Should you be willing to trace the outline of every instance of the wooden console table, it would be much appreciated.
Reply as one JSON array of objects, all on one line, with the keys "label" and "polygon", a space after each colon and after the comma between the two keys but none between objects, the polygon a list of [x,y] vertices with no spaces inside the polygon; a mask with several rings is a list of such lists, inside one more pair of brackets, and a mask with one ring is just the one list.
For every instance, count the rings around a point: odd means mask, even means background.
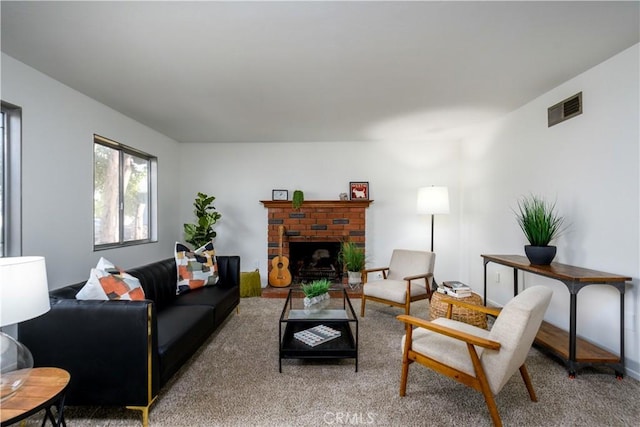
[{"label": "wooden console table", "polygon": [[[578,368],[586,366],[599,365],[610,365],[615,371],[617,377],[621,379],[624,373],[624,301],[625,283],[632,278],[553,262],[549,265],[531,265],[525,256],[513,255],[481,255],[484,261],[484,300],[485,306],[487,299],[487,264],[491,262],[513,268],[514,280],[514,297],[518,292],[518,270],[558,280],[566,285],[570,294],[570,327],[568,332],[543,321],[535,340],[535,344],[562,360],[567,367],[570,378],[574,378]],[[620,292],[620,348],[619,355],[613,354],[585,340],[576,338],[576,326],[577,294],[584,287],[589,285],[609,285],[615,287]]]}]

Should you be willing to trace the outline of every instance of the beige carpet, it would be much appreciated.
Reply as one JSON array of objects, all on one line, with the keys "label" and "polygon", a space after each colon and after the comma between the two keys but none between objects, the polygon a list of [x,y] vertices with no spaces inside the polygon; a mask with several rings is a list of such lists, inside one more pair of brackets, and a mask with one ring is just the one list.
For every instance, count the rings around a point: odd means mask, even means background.
[{"label": "beige carpet", "polygon": [[[294,426],[355,425],[392,426],[490,426],[491,421],[481,394],[417,365],[411,366],[406,398],[398,395],[401,356],[400,345],[403,327],[395,318],[400,310],[375,303],[368,303],[366,317],[360,319],[359,373],[354,372],[354,360],[330,361],[283,360],[283,373],[278,373],[278,320],[284,299],[248,298],[241,301],[240,315],[233,314],[192,359],[161,392],[150,413],[150,426]],[[630,377],[618,382],[610,369],[590,369],[579,373],[575,380],[569,380],[563,366],[532,348],[527,365],[540,402],[531,402],[519,375],[515,375],[497,397],[497,404],[505,426],[640,426],[640,383]],[[122,408],[94,408],[68,407],[66,411],[68,426],[140,426],[140,413]],[[420,301],[414,305],[414,314],[428,318],[428,301]],[[41,418],[31,417],[27,425],[37,425]],[[356,299],[353,306],[359,313],[360,303]]]}]

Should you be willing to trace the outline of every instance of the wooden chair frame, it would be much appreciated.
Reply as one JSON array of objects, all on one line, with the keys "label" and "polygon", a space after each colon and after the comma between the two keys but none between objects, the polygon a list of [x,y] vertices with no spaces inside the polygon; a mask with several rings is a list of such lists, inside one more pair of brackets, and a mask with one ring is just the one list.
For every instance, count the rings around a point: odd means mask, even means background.
[{"label": "wooden chair frame", "polygon": [[[421,364],[451,378],[482,393],[495,427],[503,426],[493,394],[490,389],[486,374],[476,350],[475,346],[499,351],[501,346],[499,342],[479,337],[457,330],[407,315],[400,315],[396,318],[404,323],[406,334],[403,352],[400,388],[400,396],[405,396],[408,376],[409,365],[415,361]],[[475,377],[415,351],[411,348],[413,326],[419,327],[457,339],[465,342],[476,374]],[[442,298],[448,305],[446,318],[451,318],[454,305],[482,312],[496,317],[500,314],[500,309],[471,304],[449,298]],[[519,369],[522,378],[532,401],[537,402],[537,398],[527,370],[525,364],[522,364]]]},{"label": "wooden chair frame", "polygon": [[[382,272],[383,279],[387,280],[387,274],[390,267],[377,267],[379,268],[366,269],[362,270],[361,274],[362,278],[362,287],[363,287],[361,299],[361,317],[365,317],[365,307],[367,299],[377,302],[382,303],[401,308],[404,308],[406,315],[410,314],[410,304],[413,302],[425,299],[431,299],[432,291],[429,282],[429,278],[433,277],[432,273],[403,277],[406,282],[407,286],[405,303],[400,303],[386,299],[365,295],[364,288],[367,282],[368,274],[375,272]],[[418,295],[411,297],[410,295],[411,281],[418,279],[424,279],[425,281],[426,294]]]}]

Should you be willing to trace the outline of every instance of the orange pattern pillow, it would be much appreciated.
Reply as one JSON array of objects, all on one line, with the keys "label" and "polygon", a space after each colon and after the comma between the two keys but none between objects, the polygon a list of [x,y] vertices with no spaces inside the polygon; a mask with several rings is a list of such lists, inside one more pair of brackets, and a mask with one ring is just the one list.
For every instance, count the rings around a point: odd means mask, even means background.
[{"label": "orange pattern pillow", "polygon": [[101,258],[98,263],[95,269],[91,269],[90,276],[86,284],[76,295],[76,299],[85,300],[141,300],[145,299],[144,291],[140,284],[139,280],[120,269],[104,258]]},{"label": "orange pattern pillow", "polygon": [[195,251],[176,241],[175,252],[175,256],[177,271],[177,294],[181,294],[200,287],[215,285],[218,281],[218,270],[213,243],[210,242]]}]

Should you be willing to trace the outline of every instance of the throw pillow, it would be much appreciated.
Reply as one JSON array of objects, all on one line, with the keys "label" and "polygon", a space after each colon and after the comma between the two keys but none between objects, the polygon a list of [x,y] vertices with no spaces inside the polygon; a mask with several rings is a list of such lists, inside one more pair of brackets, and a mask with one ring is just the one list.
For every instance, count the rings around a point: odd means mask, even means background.
[{"label": "throw pillow", "polygon": [[177,271],[177,294],[181,294],[200,287],[215,285],[218,281],[218,270],[214,247],[212,241],[194,251],[177,241],[175,249],[175,256]]},{"label": "throw pillow", "polygon": [[102,257],[95,268],[91,269],[90,276],[87,282],[76,296],[76,299],[83,300],[141,300],[145,299],[144,291],[138,279],[130,275],[114,265],[106,259]]}]

